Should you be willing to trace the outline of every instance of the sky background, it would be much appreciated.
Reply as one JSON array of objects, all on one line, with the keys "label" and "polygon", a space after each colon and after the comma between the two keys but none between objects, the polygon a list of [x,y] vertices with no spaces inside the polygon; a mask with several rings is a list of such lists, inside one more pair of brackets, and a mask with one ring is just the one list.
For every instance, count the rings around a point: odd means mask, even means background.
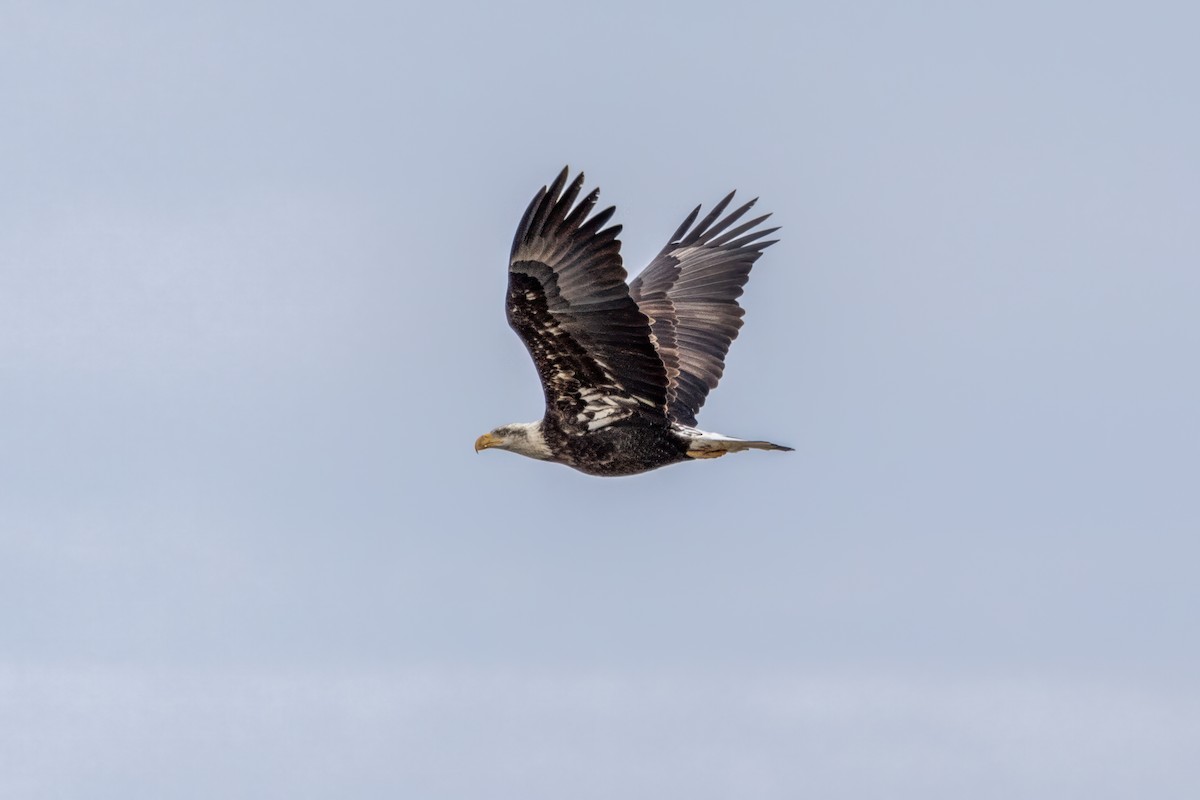
[{"label": "sky background", "polygon": [[[15,798],[797,798],[1193,798],[1200,794],[1200,492],[1200,232],[1200,13],[1189,3],[602,3],[0,3],[0,720],[0,796]],[[636,273],[692,207],[736,188],[774,214],[783,239],[758,262],[743,300],[748,320],[699,422],[707,430],[792,444],[794,454],[745,454],[624,479],[599,479],[471,444],[494,425],[540,417],[542,398],[531,363],[502,316],[508,246],[526,202],[567,163],[617,205],[627,266]]]}]

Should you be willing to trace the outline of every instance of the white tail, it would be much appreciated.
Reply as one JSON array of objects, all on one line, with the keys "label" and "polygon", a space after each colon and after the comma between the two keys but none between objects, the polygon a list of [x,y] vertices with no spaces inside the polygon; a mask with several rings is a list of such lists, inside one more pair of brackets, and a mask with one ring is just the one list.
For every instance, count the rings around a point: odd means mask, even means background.
[{"label": "white tail", "polygon": [[751,440],[742,440],[688,428],[682,428],[678,431],[689,440],[689,448],[686,454],[692,458],[715,458],[733,452],[738,452],[746,450],[763,450],[792,451],[793,448],[765,441]]}]

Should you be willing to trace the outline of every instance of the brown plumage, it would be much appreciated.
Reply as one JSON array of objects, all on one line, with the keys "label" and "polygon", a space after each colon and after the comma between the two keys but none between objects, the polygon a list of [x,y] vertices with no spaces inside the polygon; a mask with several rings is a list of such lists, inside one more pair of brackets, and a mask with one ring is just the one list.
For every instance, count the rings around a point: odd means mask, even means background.
[{"label": "brown plumage", "polygon": [[600,475],[627,475],[694,458],[709,458],[744,449],[791,449],[767,442],[739,440],[694,429],[696,414],[722,375],[725,355],[742,324],[743,309],[737,303],[754,262],[774,240],[762,240],[777,228],[759,229],[767,214],[733,227],[754,206],[754,200],[721,217],[734,195],[730,192],[698,225],[699,206],[691,213],[647,269],[628,287],[620,255],[619,226],[604,227],[615,211],[611,207],[591,216],[598,189],[576,203],[583,185],[582,173],[568,185],[566,168],[549,187],[543,187],[527,208],[512,243],[506,310],[509,323],[527,345],[538,371],[546,399],[545,416],[538,422],[502,426],[477,440],[476,450],[497,447]]}]

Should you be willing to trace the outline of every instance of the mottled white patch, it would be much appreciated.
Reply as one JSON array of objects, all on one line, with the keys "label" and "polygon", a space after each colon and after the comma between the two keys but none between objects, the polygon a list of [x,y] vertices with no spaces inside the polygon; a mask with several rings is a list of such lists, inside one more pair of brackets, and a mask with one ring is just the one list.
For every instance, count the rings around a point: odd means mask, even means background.
[{"label": "mottled white patch", "polygon": [[594,431],[630,416],[630,409],[635,408],[639,399],[608,393],[598,388],[590,388],[581,393],[581,398],[584,402],[584,408],[576,417],[576,422],[587,427],[587,431]]}]

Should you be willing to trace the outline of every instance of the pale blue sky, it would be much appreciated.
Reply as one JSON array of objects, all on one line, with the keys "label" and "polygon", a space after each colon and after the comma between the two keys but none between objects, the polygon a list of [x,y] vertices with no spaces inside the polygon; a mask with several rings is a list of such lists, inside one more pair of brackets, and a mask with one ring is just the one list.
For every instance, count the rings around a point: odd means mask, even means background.
[{"label": "pale blue sky", "polygon": [[[0,4],[0,485],[0,796],[30,798],[834,798],[1195,797],[1200,790],[1199,425],[1200,13],[1185,3],[646,3],[405,6],[380,3],[11,3]],[[744,299],[748,322],[699,421],[708,430],[793,444],[795,454],[747,454],[610,481],[470,445],[494,425],[541,416],[537,377],[502,312],[508,242],[529,197],[568,162],[618,208],[628,268],[640,270],[691,207],[736,188],[774,213],[783,239],[758,263]]]}]

